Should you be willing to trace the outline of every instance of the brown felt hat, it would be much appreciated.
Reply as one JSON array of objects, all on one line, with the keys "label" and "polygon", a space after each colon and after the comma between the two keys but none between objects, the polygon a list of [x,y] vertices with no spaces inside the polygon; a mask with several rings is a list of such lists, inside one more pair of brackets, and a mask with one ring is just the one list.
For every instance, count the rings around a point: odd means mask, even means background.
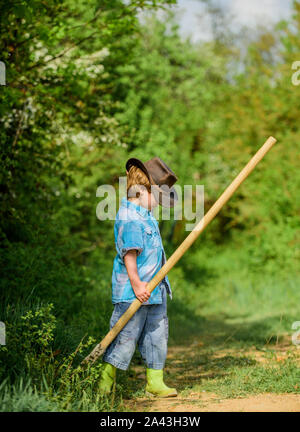
[{"label": "brown felt hat", "polygon": [[164,207],[174,207],[178,199],[177,193],[173,185],[178,179],[174,172],[169,168],[163,160],[158,157],[154,157],[144,163],[138,159],[134,158],[130,158],[126,163],[126,171],[128,172],[131,166],[135,166],[141,169],[147,176],[150,182],[153,186],[152,190],[157,201],[161,205]]}]

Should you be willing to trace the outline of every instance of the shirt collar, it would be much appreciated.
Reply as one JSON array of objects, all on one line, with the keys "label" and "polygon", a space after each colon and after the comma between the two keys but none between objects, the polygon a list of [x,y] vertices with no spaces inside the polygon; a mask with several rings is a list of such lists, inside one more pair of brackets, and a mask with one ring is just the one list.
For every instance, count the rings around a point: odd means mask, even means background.
[{"label": "shirt collar", "polygon": [[124,197],[123,197],[121,201],[121,205],[126,206],[124,207],[130,208],[136,211],[142,216],[148,218],[152,216],[152,215],[151,211],[150,211],[144,207],[136,204],[128,200]]}]

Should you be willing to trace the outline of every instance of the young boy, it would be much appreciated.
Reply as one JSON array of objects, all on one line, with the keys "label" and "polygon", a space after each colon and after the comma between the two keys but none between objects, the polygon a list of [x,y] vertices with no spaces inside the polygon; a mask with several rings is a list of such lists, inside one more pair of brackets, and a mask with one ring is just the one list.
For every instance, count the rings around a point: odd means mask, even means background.
[{"label": "young boy", "polygon": [[134,300],[138,298],[142,305],[123,328],[107,349],[103,357],[105,364],[100,386],[101,394],[109,393],[116,376],[116,368],[127,370],[137,345],[146,366],[147,383],[146,388],[146,394],[162,397],[177,396],[177,389],[166,386],[163,380],[163,371],[167,353],[168,331],[167,302],[167,292],[172,299],[172,292],[167,275],[150,294],[146,287],[148,283],[165,263],[166,258],[157,221],[151,210],[159,204],[168,207],[173,207],[178,198],[173,185],[177,180],[176,176],[160,158],[156,157],[144,163],[134,158],[129,159],[126,164],[127,180],[127,199],[123,197],[115,222],[114,231],[117,254],[114,260],[112,279],[112,300],[114,307],[110,322],[110,328],[112,328]]}]

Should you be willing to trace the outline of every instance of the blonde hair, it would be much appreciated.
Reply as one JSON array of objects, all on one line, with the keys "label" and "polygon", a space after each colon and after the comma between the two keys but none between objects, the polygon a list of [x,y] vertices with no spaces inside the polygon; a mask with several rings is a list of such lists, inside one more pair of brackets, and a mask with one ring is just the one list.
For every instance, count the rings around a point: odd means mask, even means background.
[{"label": "blonde hair", "polygon": [[140,193],[139,185],[140,186],[144,186],[150,194],[151,192],[151,184],[146,174],[139,168],[135,166],[131,166],[128,173],[127,174],[127,199],[132,198],[139,197]]}]

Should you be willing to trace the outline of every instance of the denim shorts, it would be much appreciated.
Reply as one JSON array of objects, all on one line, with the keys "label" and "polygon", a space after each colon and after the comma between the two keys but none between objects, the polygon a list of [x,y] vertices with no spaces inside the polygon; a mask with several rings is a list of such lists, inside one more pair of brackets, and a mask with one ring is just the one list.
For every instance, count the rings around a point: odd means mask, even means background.
[{"label": "denim shorts", "polygon": [[[166,288],[162,286],[162,304],[142,305],[124,327],[108,347],[103,357],[103,361],[109,363],[122,370],[127,370],[134,353],[137,345],[144,362],[148,368],[155,369],[163,369],[164,367],[167,353],[168,333],[167,301]],[[127,302],[120,302],[115,304],[110,323],[110,330],[131,304]]]}]

